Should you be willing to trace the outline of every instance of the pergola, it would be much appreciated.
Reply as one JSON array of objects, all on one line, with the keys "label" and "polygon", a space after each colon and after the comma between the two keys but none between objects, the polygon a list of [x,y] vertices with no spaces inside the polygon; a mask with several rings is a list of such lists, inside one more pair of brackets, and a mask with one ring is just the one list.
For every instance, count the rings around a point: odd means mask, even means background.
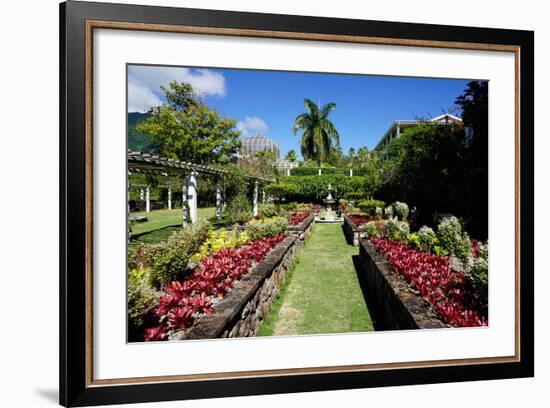
[{"label": "pergola", "polygon": [[[222,179],[223,176],[229,174],[227,171],[209,166],[165,158],[159,156],[136,152],[128,151],[127,156],[128,174],[142,174],[167,177],[176,177],[181,181],[182,191],[182,221],[183,225],[196,222],[198,218],[197,205],[197,176],[202,175],[210,176],[216,178],[216,216],[219,220],[222,215],[222,211],[224,204],[223,184]],[[253,213],[255,217],[258,213],[258,207],[259,185],[272,182],[273,180],[261,177],[250,176],[246,176],[247,179],[254,183],[253,202]],[[132,187],[145,187],[146,212],[150,211],[150,185],[139,185],[131,186],[128,181],[128,190]],[[168,207],[170,210],[172,206],[171,197],[171,187],[169,184],[168,189]],[[265,201],[265,192],[263,198]]]}]

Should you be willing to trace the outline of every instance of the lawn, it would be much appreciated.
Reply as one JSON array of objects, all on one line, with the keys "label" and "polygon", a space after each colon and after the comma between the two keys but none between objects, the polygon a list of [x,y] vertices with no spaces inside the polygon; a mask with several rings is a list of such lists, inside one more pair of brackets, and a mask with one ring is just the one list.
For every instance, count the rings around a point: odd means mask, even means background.
[{"label": "lawn", "polygon": [[286,283],[278,298],[274,303],[260,331],[260,336],[358,332],[373,331],[373,323],[367,308],[354,266],[352,256],[357,255],[357,248],[347,244],[341,226],[336,224],[317,224],[304,247],[298,248],[295,264],[287,276]]}]

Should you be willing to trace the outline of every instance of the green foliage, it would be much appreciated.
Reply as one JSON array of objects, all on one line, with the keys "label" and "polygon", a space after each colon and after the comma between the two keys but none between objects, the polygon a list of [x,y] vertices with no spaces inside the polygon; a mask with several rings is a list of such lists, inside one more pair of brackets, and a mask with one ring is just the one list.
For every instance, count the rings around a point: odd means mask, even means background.
[{"label": "green foliage", "polygon": [[252,213],[250,199],[243,193],[237,193],[229,202],[225,211],[225,216],[230,219],[239,224],[243,224],[252,218]]},{"label": "green foliage", "polygon": [[397,217],[390,217],[385,223],[384,235],[386,239],[390,239],[402,242],[406,242],[407,237],[410,232],[409,224],[406,222],[397,220]]},{"label": "green foliage", "polygon": [[375,219],[378,220],[382,220],[383,218],[383,210],[382,208],[377,206],[375,209]]},{"label": "green foliage", "polygon": [[230,231],[224,230],[220,230],[209,232],[207,239],[203,242],[198,251],[191,259],[194,262],[200,262],[203,258],[224,248],[235,247],[241,246],[245,244],[250,240],[247,232],[238,230]]},{"label": "green foliage", "polygon": [[269,219],[253,220],[248,224],[247,229],[247,233],[251,241],[266,237],[275,236],[285,232],[288,226],[288,220],[284,217],[277,217]]},{"label": "green foliage", "polygon": [[339,135],[334,124],[328,118],[329,113],[336,108],[336,104],[331,102],[325,105],[321,108],[309,99],[305,99],[304,104],[307,112],[301,114],[296,117],[293,127],[294,134],[301,130],[302,131],[301,144],[301,153],[305,160],[315,160],[319,167],[323,160],[328,159],[333,149],[333,142],[336,147],[339,147]]},{"label": "green foliage", "polygon": [[232,156],[236,153],[240,145],[239,138],[240,132],[235,129],[236,121],[219,115],[193,95],[191,85],[174,81],[166,88],[162,88],[168,102],[151,110],[150,116],[136,125],[136,131],[150,135],[153,142],[156,146],[159,154],[165,157],[198,163],[209,163],[216,162],[227,163]]},{"label": "green foliage", "polygon": [[384,201],[372,199],[369,200],[363,200],[356,203],[357,208],[358,207],[362,209],[361,210],[369,214],[370,215],[374,215],[375,212],[377,207],[382,207],[385,205]]},{"label": "green foliage", "polygon": [[347,199],[356,201],[360,201],[366,198],[365,192],[351,191],[346,194]]},{"label": "green foliage", "polygon": [[387,219],[389,219],[393,218],[394,214],[394,211],[393,206],[389,205],[391,206],[386,207],[384,212]]},{"label": "green foliage", "polygon": [[416,249],[421,249],[421,243],[418,232],[417,234],[416,232],[413,233],[409,233],[406,238],[407,242],[407,244]]},{"label": "green foliage", "polygon": [[182,272],[186,269],[191,256],[199,250],[200,246],[207,236],[209,229],[209,224],[205,222],[199,222],[185,227],[179,232],[173,234],[165,241],[155,244],[143,246],[143,256],[145,266],[149,268],[149,273],[150,283],[157,288],[168,281],[177,274]]},{"label": "green foliage", "polygon": [[132,151],[147,152],[154,152],[156,147],[156,146],[151,137],[151,136],[146,133],[140,132],[136,130],[137,124],[146,119],[151,115],[149,113],[129,112],[127,118],[127,135],[128,149]]},{"label": "green foliage", "polygon": [[295,150],[291,149],[292,150],[289,150],[285,156],[285,160],[287,160],[290,162],[296,162],[298,159],[297,155]]},{"label": "green foliage", "polygon": [[369,238],[378,237],[380,237],[380,233],[376,223],[375,221],[371,221],[367,223],[366,223],[363,229],[364,234]]},{"label": "green foliage", "polygon": [[472,266],[467,276],[469,277],[477,297],[482,304],[482,307],[486,312],[488,303],[488,244],[478,243],[479,256],[473,259]]},{"label": "green foliage", "polygon": [[149,271],[146,268],[140,267],[128,269],[128,284],[127,288],[128,292],[128,315],[130,327],[135,330],[144,326],[146,316],[152,313],[159,299],[161,292],[155,289],[150,283]]},{"label": "green foliage", "polygon": [[279,200],[286,198],[290,196],[296,195],[298,191],[297,187],[293,184],[287,183],[274,183],[264,186],[264,190],[266,194]]},{"label": "green foliage", "polygon": [[269,218],[274,217],[280,214],[280,209],[277,205],[273,204],[260,204],[259,207],[259,213],[262,217]]},{"label": "green foliage", "polygon": [[397,217],[401,220],[406,220],[409,214],[409,208],[407,204],[403,202],[397,201],[393,204],[394,211]]},{"label": "green foliage", "polygon": [[432,228],[426,226],[422,226],[418,231],[419,243],[419,249],[426,252],[432,252],[434,247],[439,243],[436,233],[434,232]]},{"label": "green foliage", "polygon": [[444,218],[439,224],[437,234],[441,247],[449,253],[453,254],[462,261],[464,265],[467,265],[471,252],[471,242],[467,234],[462,232],[462,227],[458,219],[452,215]]},{"label": "green foliage", "polygon": [[288,176],[280,178],[280,184],[293,185],[294,187],[287,188],[286,195],[298,201],[315,201],[326,197],[328,193],[328,185],[331,184],[332,190],[332,195],[337,198],[345,197],[348,192],[351,178],[349,176],[334,174],[323,174],[320,176]]}]

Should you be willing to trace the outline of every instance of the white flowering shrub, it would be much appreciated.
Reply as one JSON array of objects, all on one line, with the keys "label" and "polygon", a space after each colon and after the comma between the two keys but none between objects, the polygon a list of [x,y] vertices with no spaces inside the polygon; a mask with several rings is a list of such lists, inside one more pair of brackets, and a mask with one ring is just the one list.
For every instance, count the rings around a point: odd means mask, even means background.
[{"label": "white flowering shrub", "polygon": [[402,242],[406,242],[408,233],[409,235],[410,229],[408,223],[403,221],[399,221],[397,217],[393,217],[388,219],[385,223],[384,228],[384,234],[386,239],[390,239]]},{"label": "white flowering shrub", "polygon": [[438,226],[438,231],[437,236],[441,247],[450,254],[453,254],[462,261],[465,266],[469,264],[471,260],[469,258],[471,255],[471,242],[467,234],[462,232],[462,228],[458,219],[453,216],[449,216],[442,219]]},{"label": "white flowering shrub", "polygon": [[380,207],[376,207],[375,210],[375,219],[377,220],[381,220],[383,217],[383,209]]},{"label": "white flowering shrub", "polygon": [[393,218],[394,214],[394,211],[392,206],[391,205],[387,207],[386,207],[384,212],[385,212],[386,219],[390,219]]},{"label": "white flowering shrub", "polygon": [[468,274],[467,275],[471,281],[477,297],[484,308],[486,308],[488,303],[488,244],[478,243],[478,249],[479,255],[472,260],[472,265]]},{"label": "white flowering shrub", "polygon": [[407,204],[403,202],[396,201],[393,205],[394,213],[399,219],[403,221],[406,220],[409,214],[409,208]]},{"label": "white flowering shrub", "polygon": [[419,248],[423,251],[427,252],[431,252],[432,250],[439,242],[436,234],[433,229],[427,226],[422,226],[418,231]]},{"label": "white flowering shrub", "polygon": [[380,235],[375,222],[373,221],[369,221],[371,222],[366,223],[364,227],[363,228],[364,235],[368,238],[379,237]]}]

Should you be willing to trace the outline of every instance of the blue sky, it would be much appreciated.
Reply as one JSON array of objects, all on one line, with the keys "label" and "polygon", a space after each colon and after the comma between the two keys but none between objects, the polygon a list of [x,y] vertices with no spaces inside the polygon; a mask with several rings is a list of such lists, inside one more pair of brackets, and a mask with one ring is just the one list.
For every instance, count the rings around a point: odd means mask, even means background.
[{"label": "blue sky", "polygon": [[151,106],[159,104],[164,100],[159,86],[174,80],[190,82],[207,104],[222,114],[238,121],[238,128],[243,132],[243,136],[260,133],[270,137],[280,146],[282,156],[290,149],[294,149],[299,153],[299,135],[292,134],[292,125],[296,116],[304,111],[304,97],[322,105],[328,102],[335,102],[338,108],[329,115],[340,133],[341,145],[346,154],[350,147],[358,148],[362,146],[373,148],[392,122],[399,119],[429,118],[437,116],[452,109],[456,98],[464,91],[468,80],[413,78],[315,73],[278,72],[268,71],[219,69],[194,69],[174,67],[139,66],[128,66],[128,111],[146,111]]}]

